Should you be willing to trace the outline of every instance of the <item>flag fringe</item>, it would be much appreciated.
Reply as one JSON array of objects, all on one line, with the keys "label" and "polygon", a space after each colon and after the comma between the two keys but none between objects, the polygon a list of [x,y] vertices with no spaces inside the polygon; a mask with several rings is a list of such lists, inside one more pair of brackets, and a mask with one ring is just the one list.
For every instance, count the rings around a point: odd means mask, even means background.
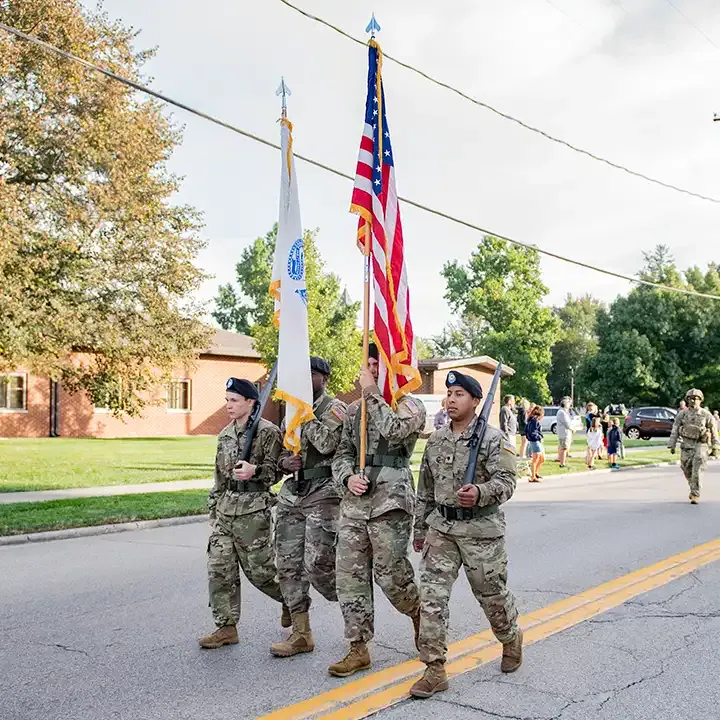
[{"label": "flag fringe", "polygon": [[294,407],[296,411],[290,423],[286,428],[285,435],[283,443],[285,448],[295,454],[299,453],[301,447],[299,430],[300,426],[314,418],[314,412],[311,405],[301,400],[282,390],[276,389],[274,393],[274,400],[283,401],[288,405]]}]

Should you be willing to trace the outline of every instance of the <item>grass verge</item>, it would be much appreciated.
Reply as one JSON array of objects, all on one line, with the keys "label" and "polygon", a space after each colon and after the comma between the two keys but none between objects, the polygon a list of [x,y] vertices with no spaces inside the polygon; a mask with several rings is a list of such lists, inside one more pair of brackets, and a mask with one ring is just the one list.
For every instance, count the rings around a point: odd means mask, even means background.
[{"label": "grass verge", "polygon": [[60,500],[43,502],[0,505],[0,536],[13,535],[44,531],[173,517],[202,514],[207,512],[207,490],[186,490],[170,492]]},{"label": "grass verge", "polygon": [[212,477],[216,450],[216,439],[210,435],[182,437],[100,439],[56,438],[22,439],[0,439],[0,492],[20,492],[24,491],[75,488],[198,479]]}]

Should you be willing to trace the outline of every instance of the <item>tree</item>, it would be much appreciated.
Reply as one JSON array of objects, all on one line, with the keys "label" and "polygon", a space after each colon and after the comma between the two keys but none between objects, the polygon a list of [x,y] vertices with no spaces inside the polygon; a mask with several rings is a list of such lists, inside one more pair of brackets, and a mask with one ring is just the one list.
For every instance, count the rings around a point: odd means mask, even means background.
[{"label": "tree", "polygon": [[485,236],[465,266],[453,261],[445,265],[443,272],[447,285],[445,297],[454,311],[460,314],[460,322],[447,328],[445,335],[435,339],[439,346],[460,350],[465,354],[487,354],[501,359],[515,369],[516,374],[504,382],[507,391],[542,403],[551,400],[547,379],[551,362],[551,348],[558,337],[560,323],[542,302],[548,291],[541,279],[539,255],[535,249],[516,246],[498,238]]},{"label": "tree", "polygon": [[[607,313],[601,313],[598,318],[599,351],[588,367],[588,381],[601,403],[621,401],[629,405],[644,404],[660,404],[674,406],[690,386],[703,388],[708,406],[717,407],[720,401],[720,301],[692,296],[666,290],[640,286],[614,302]],[[705,273],[696,267],[680,272],[666,247],[660,246],[645,255],[645,265],[640,274],[641,278],[679,288],[720,295],[720,276],[717,265],[711,263]]]},{"label": "tree", "polygon": [[[329,361],[332,371],[328,387],[332,393],[346,392],[354,386],[362,359],[361,334],[355,325],[360,303],[348,303],[344,296],[339,278],[326,270],[314,240],[319,230],[303,232],[306,278],[308,292],[308,317],[310,348],[311,354],[323,357]],[[274,304],[268,292],[271,277],[277,230],[277,224],[262,238],[258,238],[242,251],[240,260],[236,265],[237,289],[229,284],[220,287],[215,302],[214,318],[224,328],[251,335],[264,363],[270,368],[277,356],[278,333],[272,323]]]},{"label": "tree", "polygon": [[598,347],[597,334],[597,322],[598,314],[604,307],[600,301],[588,295],[577,298],[567,295],[564,306],[553,308],[553,313],[561,323],[560,339],[552,346],[552,367],[548,380],[551,392],[555,401],[566,395],[570,395],[572,387],[571,376],[575,376],[575,397],[581,396],[586,364],[597,352]]},{"label": "tree", "polygon": [[[143,99],[127,87],[5,33],[0,33],[0,317],[0,371],[22,366],[60,380],[71,391],[85,389],[96,402],[109,401],[115,412],[137,413],[144,404],[143,393],[168,376],[174,366],[190,363],[212,333],[200,320],[201,309],[190,300],[205,276],[192,263],[201,247],[199,215],[193,208],[170,203],[180,183],[165,164],[182,137],[156,102]],[[0,6],[0,19],[61,48],[138,81],[143,66],[153,52],[134,50],[135,32],[102,15],[86,12],[78,0],[13,0]]]}]

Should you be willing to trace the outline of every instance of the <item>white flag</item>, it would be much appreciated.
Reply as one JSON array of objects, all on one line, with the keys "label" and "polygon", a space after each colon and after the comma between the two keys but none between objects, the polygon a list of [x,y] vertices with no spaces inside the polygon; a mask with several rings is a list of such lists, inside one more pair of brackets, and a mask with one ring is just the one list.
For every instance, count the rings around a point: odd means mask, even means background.
[{"label": "white flag", "polygon": [[292,151],[292,124],[284,117],[281,121],[282,167],[279,218],[273,271],[270,292],[275,301],[274,323],[279,330],[278,367],[277,389],[274,398],[286,402],[285,431],[284,446],[296,454],[300,451],[300,426],[313,418],[313,397],[309,356],[309,340],[307,310],[307,292],[305,276],[305,257],[299,206],[297,179]]}]

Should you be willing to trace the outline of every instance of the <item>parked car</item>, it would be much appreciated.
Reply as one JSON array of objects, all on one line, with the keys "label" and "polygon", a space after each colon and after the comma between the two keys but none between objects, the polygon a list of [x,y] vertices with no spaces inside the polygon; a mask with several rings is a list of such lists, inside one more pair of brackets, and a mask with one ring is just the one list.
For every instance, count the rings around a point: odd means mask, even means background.
[{"label": "parked car", "polygon": [[[545,432],[549,431],[557,435],[557,417],[558,411],[562,408],[555,406],[544,407],[544,416],[541,422],[541,427],[544,433]],[[583,429],[583,425],[581,417],[571,410],[572,426],[572,430],[576,432]]]},{"label": "parked car", "polygon": [[605,414],[621,416],[627,413],[627,409],[625,405],[621,403],[622,404],[611,404],[605,407],[604,412]]},{"label": "parked car", "polygon": [[652,437],[670,437],[677,411],[673,409],[664,407],[642,407],[632,409],[625,419],[623,427],[624,434],[631,439],[648,439]]}]

